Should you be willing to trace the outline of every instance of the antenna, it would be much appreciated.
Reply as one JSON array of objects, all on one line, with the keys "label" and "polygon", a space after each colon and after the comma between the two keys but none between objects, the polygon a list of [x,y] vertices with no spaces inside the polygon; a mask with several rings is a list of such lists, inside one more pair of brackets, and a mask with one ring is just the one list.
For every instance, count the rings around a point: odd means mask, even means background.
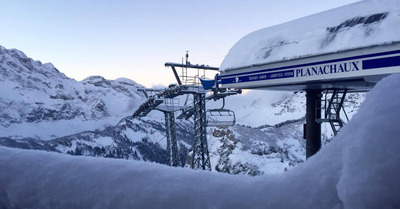
[{"label": "antenna", "polygon": [[188,61],[189,55],[189,51],[186,51],[186,65],[189,65],[191,63]]}]

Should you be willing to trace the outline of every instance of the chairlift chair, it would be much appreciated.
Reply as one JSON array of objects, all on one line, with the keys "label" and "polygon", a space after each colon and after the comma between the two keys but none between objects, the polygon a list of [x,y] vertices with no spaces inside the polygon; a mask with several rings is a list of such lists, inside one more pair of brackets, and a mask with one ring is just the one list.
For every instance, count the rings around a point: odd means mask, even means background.
[{"label": "chairlift chair", "polygon": [[206,111],[207,122],[207,126],[212,127],[222,127],[231,126],[235,125],[236,120],[235,113],[232,111],[228,109],[210,109]]}]

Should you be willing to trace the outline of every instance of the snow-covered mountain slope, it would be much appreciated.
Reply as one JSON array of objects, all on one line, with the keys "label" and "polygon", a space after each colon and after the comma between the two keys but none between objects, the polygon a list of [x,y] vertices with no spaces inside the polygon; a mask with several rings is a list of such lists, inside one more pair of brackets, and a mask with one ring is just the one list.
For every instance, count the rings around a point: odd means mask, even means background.
[{"label": "snow-covered mountain slope", "polygon": [[116,124],[121,118],[131,114],[140,103],[144,101],[144,97],[136,90],[142,86],[131,80],[123,78],[112,81],[107,80],[100,76],[93,76],[79,82],[69,78],[59,71],[50,63],[43,64],[39,61],[34,61],[19,50],[12,49],[8,50],[0,46],[0,132],[2,137],[21,138],[29,137],[46,140],[89,130],[102,129]]},{"label": "snow-covered mountain slope", "polygon": [[[120,120],[132,114],[144,100],[144,96],[136,90],[142,86],[128,79],[107,80],[99,76],[92,76],[80,82],[68,78],[50,64],[43,64],[38,61],[34,61],[18,50],[10,50],[0,47],[0,86],[0,142],[2,146],[52,151],[75,155],[119,158],[166,163],[166,141],[163,114],[154,110],[147,117],[130,120]],[[239,95],[226,98],[226,107],[235,111],[238,125],[225,129],[208,129],[208,140],[213,171],[241,174],[256,175],[283,172],[304,161],[304,141],[302,137],[302,128],[305,112],[305,94],[300,92],[295,93],[263,91],[250,91]],[[193,143],[193,124],[189,121],[176,120],[179,151],[182,167],[186,162],[186,157]],[[345,104],[350,115],[354,114],[363,98],[361,94],[351,94]],[[208,108],[221,108],[221,101],[215,102],[211,101],[206,104]],[[332,134],[329,128],[324,127],[324,140],[328,141]]]},{"label": "snow-covered mountain slope", "polygon": [[[127,120],[120,120],[131,115],[145,99],[144,95],[136,90],[142,86],[131,80],[123,78],[115,80],[107,80],[100,76],[92,76],[82,81],[78,82],[67,77],[56,69],[52,64],[43,64],[39,61],[35,61],[28,57],[21,51],[14,49],[9,50],[0,46],[0,144],[4,146],[52,151],[76,155],[121,158],[166,163],[166,145],[164,124],[161,113],[153,113],[148,117],[143,119]],[[177,127],[182,163],[186,162],[186,155],[193,139],[192,132],[193,126],[189,121],[177,122]]]},{"label": "snow-covered mountain slope", "polygon": [[400,208],[400,182],[398,178],[400,171],[398,164],[400,160],[400,145],[398,124],[400,123],[400,100],[391,100],[400,97],[400,75],[393,75],[380,81],[367,96],[359,111],[349,123],[329,145],[301,165],[281,175],[268,175],[255,177],[237,176],[179,168],[174,168],[153,164],[118,160],[68,156],[53,153],[0,147],[0,181],[0,204],[6,208],[75,208],[79,207],[90,208],[308,208]]},{"label": "snow-covered mountain slope", "polygon": [[220,66],[220,70],[224,70],[257,64],[262,64],[321,54],[332,53],[340,51],[377,45],[389,44],[400,41],[400,2],[397,0],[365,0],[295,20],[282,24],[262,29],[251,33],[241,39],[232,47]]},{"label": "snow-covered mountain slope", "polygon": [[305,161],[305,141],[302,137],[302,132],[301,128],[304,120],[298,120],[280,127],[273,126],[263,129],[257,129],[238,125],[228,128],[218,128],[213,130],[209,140],[211,163],[215,171],[236,174],[256,175],[267,174],[274,174],[281,173]]},{"label": "snow-covered mountain slope", "polygon": [[[44,145],[53,149],[58,152],[74,155],[79,155],[117,158],[155,162],[163,164],[167,164],[167,156],[165,134],[165,129],[163,124],[158,121],[149,119],[145,120],[139,119],[133,120],[126,120],[116,126],[108,127],[104,130],[88,131],[47,141]],[[193,140],[193,127],[191,123],[187,122],[177,123],[177,133],[180,161],[182,166],[185,164],[188,151]]]},{"label": "snow-covered mountain slope", "polygon": [[[288,170],[305,161],[305,141],[303,138],[303,124],[305,124],[305,93],[300,92],[286,93],[267,91],[251,91],[244,94],[227,98],[226,106],[236,112],[238,125],[224,129],[209,129],[209,146],[212,166],[214,170],[228,173],[253,175],[281,173]],[[344,108],[350,120],[358,110],[365,97],[365,93],[349,93],[344,102]],[[329,123],[322,123],[322,140],[325,147],[332,139],[334,135]],[[342,118],[347,121],[345,114],[342,111]]]}]

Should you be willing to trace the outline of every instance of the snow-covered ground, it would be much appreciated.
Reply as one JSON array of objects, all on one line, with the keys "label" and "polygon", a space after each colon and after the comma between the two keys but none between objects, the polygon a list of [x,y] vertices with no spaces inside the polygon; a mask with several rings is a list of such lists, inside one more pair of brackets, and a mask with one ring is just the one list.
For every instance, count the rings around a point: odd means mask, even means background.
[{"label": "snow-covered ground", "polygon": [[400,100],[392,98],[400,98],[400,75],[392,75],[380,81],[374,89],[369,92],[359,111],[330,144],[303,164],[281,175],[267,175],[255,177],[238,176],[179,168],[174,168],[156,164],[121,160],[70,156],[40,151],[14,149],[0,147],[0,205],[4,208],[308,208],[400,208],[400,180],[399,154],[400,149],[399,130],[398,125],[400,121]]},{"label": "snow-covered ground", "polygon": [[230,69],[257,64],[262,64],[308,56],[335,52],[340,51],[377,45],[388,44],[400,41],[400,1],[396,0],[364,0],[348,5],[302,18],[282,24],[262,29],[251,33],[241,39],[232,47],[220,66],[220,70],[224,71]]}]

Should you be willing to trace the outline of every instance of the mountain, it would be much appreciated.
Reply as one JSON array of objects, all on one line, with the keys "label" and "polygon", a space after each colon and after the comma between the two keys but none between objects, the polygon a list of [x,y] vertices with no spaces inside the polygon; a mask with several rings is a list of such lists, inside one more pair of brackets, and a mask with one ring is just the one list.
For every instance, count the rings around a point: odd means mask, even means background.
[{"label": "mountain", "polygon": [[[21,51],[14,49],[7,49],[0,47],[0,146],[45,150],[69,154],[148,161],[166,164],[166,141],[163,114],[155,110],[143,118],[127,119],[145,100],[145,96],[136,89],[144,87],[129,79],[108,80],[100,76],[91,76],[79,82],[66,76],[49,63],[43,64],[28,57]],[[246,91],[241,95],[226,98],[226,107],[236,112],[237,125],[227,128],[208,128],[208,140],[213,171],[237,174],[255,175],[284,172],[305,160],[305,141],[301,138],[305,112],[305,93],[299,92]],[[189,167],[186,158],[193,143],[193,123],[189,120],[177,120],[177,136],[181,165]],[[345,104],[350,116],[355,113],[364,96],[363,94],[350,94]],[[323,126],[323,139],[327,142],[333,135],[328,126]],[[207,102],[207,108],[221,108],[221,102]],[[184,101],[184,97],[177,100]]]},{"label": "mountain", "polygon": [[300,209],[319,208],[400,208],[399,154],[400,146],[398,123],[400,123],[400,100],[390,100],[400,97],[399,81],[400,75],[397,73],[381,80],[371,91],[354,119],[349,122],[331,143],[304,163],[281,175],[267,175],[255,177],[196,171],[190,169],[174,168],[158,164],[110,159],[69,156],[56,153],[31,150],[13,149],[0,147],[0,204],[1,208],[93,208],[249,208],[296,208]]},{"label": "mountain", "polygon": [[[260,91],[250,91],[243,95],[227,98],[227,102],[226,106],[236,112],[238,125],[233,126],[228,129],[211,129],[209,140],[211,163],[217,171],[235,174],[245,174],[249,175],[272,174],[281,173],[290,169],[305,161],[305,141],[303,138],[303,124],[305,124],[305,92],[286,92]],[[348,118],[351,120],[365,98],[365,93],[348,93],[343,104]],[[322,143],[323,147],[329,144],[334,135],[329,123],[322,123]],[[347,122],[345,113],[341,111],[341,117]],[[325,101],[325,95],[321,98]]]},{"label": "mountain", "polygon": [[[43,64],[39,61],[35,61],[29,58],[20,51],[14,49],[10,50],[0,47],[0,87],[1,91],[0,106],[0,128],[2,133],[13,138],[18,138],[31,137],[44,140],[63,136],[87,130],[102,129],[107,126],[113,125],[139,105],[145,98],[136,89],[144,87],[128,79],[118,79],[114,81],[107,80],[100,76],[93,76],[79,82],[69,78],[59,71],[50,63]],[[51,128],[55,126],[64,128]]]},{"label": "mountain", "polygon": [[[123,78],[115,80],[108,80],[100,76],[91,76],[79,82],[67,77],[59,71],[50,63],[43,64],[39,61],[34,61],[19,50],[0,47],[0,120],[1,144],[6,146],[53,151],[77,155],[84,155],[147,160],[163,163],[166,161],[165,140],[160,143],[165,134],[163,122],[152,119],[161,117],[156,112],[152,117],[141,120],[137,119],[133,121],[121,121],[121,119],[132,114],[145,99],[144,95],[136,89],[144,87],[131,80]],[[189,122],[177,123],[178,136],[185,146],[180,149],[185,154],[192,141],[191,126]]]}]

